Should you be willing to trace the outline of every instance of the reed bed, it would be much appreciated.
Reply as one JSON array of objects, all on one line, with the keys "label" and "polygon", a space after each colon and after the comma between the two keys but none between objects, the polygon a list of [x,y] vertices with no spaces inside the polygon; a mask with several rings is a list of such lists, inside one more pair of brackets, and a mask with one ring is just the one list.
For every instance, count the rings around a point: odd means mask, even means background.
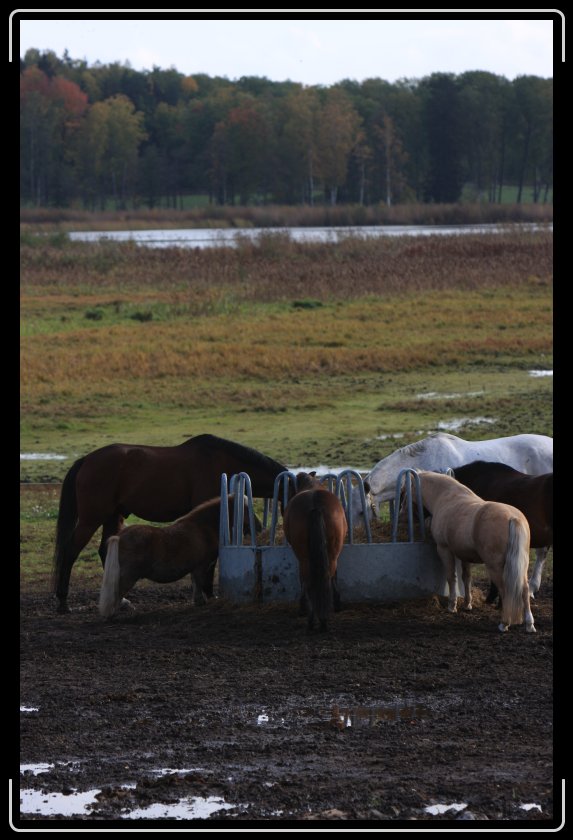
[{"label": "reed bed", "polygon": [[553,220],[553,206],[549,204],[513,204],[457,203],[453,204],[405,204],[390,206],[379,204],[370,206],[354,205],[279,206],[275,205],[251,206],[223,206],[212,204],[187,210],[136,208],[120,211],[107,211],[95,213],[77,208],[20,208],[20,223],[25,227],[45,227],[72,230],[111,230],[127,227],[135,229],[152,226],[163,227],[220,227],[235,228],[258,227],[318,227],[376,225],[505,223],[518,222],[549,222]]},{"label": "reed bed", "polygon": [[255,242],[244,241],[236,248],[190,249],[147,249],[128,243],[71,243],[38,247],[26,241],[21,248],[21,286],[25,293],[56,294],[100,293],[112,289],[121,294],[153,289],[156,293],[172,293],[193,312],[217,311],[226,301],[267,303],[275,301],[342,300],[369,295],[384,296],[410,292],[452,289],[500,288],[529,282],[546,283],[551,282],[553,239],[551,232],[532,233],[517,229],[505,233],[465,236],[363,238],[352,235],[337,244],[295,243],[285,235],[263,235]]}]

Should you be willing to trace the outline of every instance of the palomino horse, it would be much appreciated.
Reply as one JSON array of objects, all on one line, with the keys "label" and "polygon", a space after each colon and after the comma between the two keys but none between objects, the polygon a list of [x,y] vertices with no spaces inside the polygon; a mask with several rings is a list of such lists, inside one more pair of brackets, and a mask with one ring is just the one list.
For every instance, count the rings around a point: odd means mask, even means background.
[{"label": "palomino horse", "polygon": [[399,449],[377,463],[366,477],[370,487],[370,499],[377,506],[394,498],[397,478],[402,469],[409,468],[440,472],[444,472],[449,468],[453,469],[476,460],[493,461],[507,464],[524,473],[531,475],[537,475],[553,471],[553,441],[549,436],[531,434],[517,435],[496,439],[477,441],[466,441],[454,435],[440,432]]},{"label": "palomino horse", "polygon": [[[162,527],[145,524],[136,524],[126,527],[116,536],[109,537],[99,604],[100,614],[105,618],[111,618],[118,610],[124,596],[138,580],[144,578],[159,583],[166,583],[178,580],[190,572],[194,586],[194,599],[196,603],[204,603],[206,599],[205,591],[212,580],[212,574],[218,556],[219,540],[220,498],[215,498],[196,507],[189,513],[169,525]],[[234,510],[234,496],[228,496],[229,516],[231,524]],[[245,530],[248,522],[248,510],[245,508]]]},{"label": "palomino horse", "polygon": [[[542,572],[548,549],[553,543],[553,473],[533,476],[520,472],[505,464],[480,461],[476,461],[455,469],[454,477],[484,500],[502,502],[513,505],[525,515],[530,528],[530,547],[536,549],[536,561],[533,574],[529,582],[530,593],[532,596],[539,590]],[[497,593],[493,583],[486,601],[491,602],[495,599]]]},{"label": "palomino horse", "polygon": [[334,493],[320,486],[314,475],[301,472],[297,474],[297,490],[285,509],[284,518],[284,533],[298,560],[301,585],[301,610],[307,609],[307,630],[312,631],[317,618],[320,630],[325,631],[331,608],[338,609],[340,604],[336,583],[337,562],[347,533],[347,521],[342,504]]},{"label": "palomino horse", "polygon": [[449,612],[456,612],[456,556],[461,561],[466,609],[471,609],[471,563],[485,563],[491,579],[499,589],[502,600],[502,608],[500,630],[505,631],[512,624],[522,623],[525,615],[526,632],[535,632],[527,578],[530,536],[528,523],[523,513],[511,505],[483,500],[451,476],[419,470],[422,503],[431,516],[431,533],[445,569],[449,587]]},{"label": "palomino horse", "polygon": [[[63,482],[57,525],[54,561],[54,579],[58,612],[68,612],[67,598],[72,568],[79,554],[99,527],[103,526],[99,552],[103,564],[105,560],[107,540],[120,531],[124,518],[131,514],[154,522],[170,522],[184,515],[201,503],[219,495],[221,475],[247,472],[251,479],[253,495],[264,498],[272,497],[275,476],[287,468],[250,447],[204,433],[176,446],[163,447],[122,444],[112,444],[94,451],[74,462]],[[212,594],[212,584],[205,582],[208,595]]]}]

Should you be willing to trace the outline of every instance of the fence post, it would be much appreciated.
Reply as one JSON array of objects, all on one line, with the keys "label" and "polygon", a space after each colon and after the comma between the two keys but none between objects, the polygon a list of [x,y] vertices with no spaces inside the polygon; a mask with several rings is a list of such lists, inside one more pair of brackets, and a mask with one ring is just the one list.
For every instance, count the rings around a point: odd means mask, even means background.
[{"label": "fence post", "polygon": [[228,510],[228,497],[227,476],[224,472],[221,476],[220,507],[219,536],[219,547],[229,545],[230,539],[229,521]]},{"label": "fence post", "polygon": [[233,544],[237,546],[242,544],[244,520],[244,498],[247,497],[247,507],[248,511],[251,546],[256,546],[256,533],[254,517],[252,490],[250,478],[246,473],[242,472],[232,476],[229,483],[230,492],[234,494],[233,539]]},{"label": "fence post", "polygon": [[[368,514],[368,509],[362,477],[358,471],[351,469],[347,469],[338,474],[336,486],[336,492],[340,499],[346,514],[348,525],[348,536],[349,544],[353,544],[353,516],[352,503],[353,493],[356,489],[359,492],[364,519],[368,544],[372,542],[371,532]],[[353,489],[352,482],[353,477],[357,479],[357,486]]]},{"label": "fence post", "polygon": [[421,536],[424,540],[425,530],[423,508],[419,476],[417,472],[409,467],[400,471],[397,478],[392,520],[392,542],[397,542],[397,537],[398,521],[400,513],[400,501],[402,480],[404,479],[405,487],[408,522],[408,542],[414,542],[413,510],[412,503],[412,491],[411,482],[413,478],[416,490],[417,505]]},{"label": "fence post", "polygon": [[[275,478],[273,492],[269,545],[274,545],[278,516],[278,506],[280,487],[282,481],[283,499],[283,508],[288,504],[289,491],[289,478],[293,481],[294,488],[297,489],[297,482],[296,475],[292,472],[287,470],[278,474]],[[283,535],[283,544],[286,544],[286,537]]]}]

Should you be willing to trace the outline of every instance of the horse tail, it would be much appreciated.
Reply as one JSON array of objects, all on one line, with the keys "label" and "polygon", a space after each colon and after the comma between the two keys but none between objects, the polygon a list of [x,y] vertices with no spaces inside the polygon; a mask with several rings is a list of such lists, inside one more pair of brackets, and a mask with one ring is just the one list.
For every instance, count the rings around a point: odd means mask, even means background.
[{"label": "horse tail", "polygon": [[108,539],[107,546],[107,552],[105,561],[104,570],[99,602],[99,612],[103,618],[110,618],[117,610],[119,606],[121,598],[119,587],[120,579],[119,548],[119,536],[113,536]]},{"label": "horse tail", "polygon": [[70,546],[72,535],[78,519],[76,488],[76,477],[85,459],[85,456],[76,461],[70,468],[63,481],[56,527],[54,556],[53,561],[53,581],[56,592],[61,595],[62,584],[67,591],[67,583],[73,561],[70,557]]},{"label": "horse tail", "polygon": [[504,591],[502,598],[502,607],[505,624],[520,624],[523,620],[523,587],[526,582],[529,562],[529,547],[530,539],[528,529],[523,526],[523,521],[511,517],[509,524],[509,534],[503,573]]},{"label": "horse tail", "polygon": [[308,549],[309,547],[309,596],[316,616],[321,624],[326,623],[332,604],[332,592],[324,515],[321,509],[313,508],[310,513]]}]

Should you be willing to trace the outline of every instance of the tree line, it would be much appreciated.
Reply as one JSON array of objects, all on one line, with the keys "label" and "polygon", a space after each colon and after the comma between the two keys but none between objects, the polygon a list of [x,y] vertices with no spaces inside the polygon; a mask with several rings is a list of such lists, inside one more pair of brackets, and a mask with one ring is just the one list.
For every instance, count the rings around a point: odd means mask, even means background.
[{"label": "tree line", "polygon": [[181,207],[184,195],[205,195],[218,204],[276,203],[280,204],[347,203],[363,204],[420,202],[455,203],[463,196],[493,203],[502,202],[504,186],[515,185],[517,201],[547,202],[552,196],[553,80],[525,75],[512,80],[479,69],[458,75],[443,73],[390,83],[379,78],[341,81],[333,86],[307,86],[292,81],[274,82],[265,77],[243,77],[237,80],[203,74],[186,75],[173,68],[136,71],[128,63],[94,64],[31,48],[20,61],[20,180],[22,205],[63,207],[79,203],[87,209],[170,206]]}]

